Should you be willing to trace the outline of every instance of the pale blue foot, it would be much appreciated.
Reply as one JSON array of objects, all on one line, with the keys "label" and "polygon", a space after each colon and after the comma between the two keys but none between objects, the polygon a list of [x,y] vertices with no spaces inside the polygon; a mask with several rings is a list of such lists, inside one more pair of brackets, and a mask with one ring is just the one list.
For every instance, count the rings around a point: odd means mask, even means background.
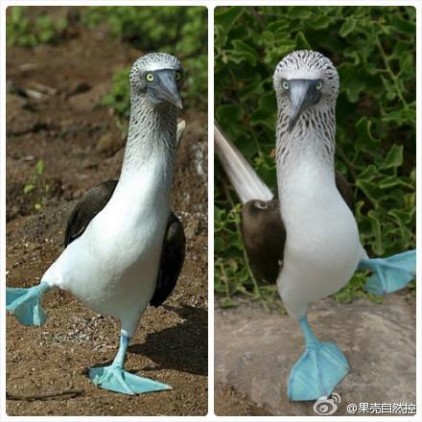
[{"label": "pale blue foot", "polygon": [[387,258],[383,258],[365,259],[360,261],[359,266],[360,269],[369,269],[374,273],[367,281],[365,287],[367,291],[373,294],[380,295],[394,292],[403,288],[416,277],[416,250],[412,250],[397,254]]},{"label": "pale blue foot", "polygon": [[21,324],[28,326],[31,325],[41,326],[46,320],[46,315],[41,305],[41,300],[43,293],[50,289],[50,287],[47,283],[43,282],[38,285],[28,288],[6,288],[6,310],[15,316]]},{"label": "pale blue foot", "polygon": [[172,388],[168,385],[157,382],[150,379],[137,376],[128,372],[123,369],[127,349],[130,339],[125,333],[122,333],[120,340],[120,346],[117,354],[113,362],[110,366],[93,368],[90,368],[89,372],[89,376],[95,385],[101,388],[119,393],[132,395],[158,391],[168,390]]},{"label": "pale blue foot", "polygon": [[305,401],[316,400],[324,396],[329,396],[333,391],[337,384],[346,376],[350,369],[349,363],[341,350],[336,344],[328,342],[320,342],[313,333],[305,315],[299,322],[304,334],[306,347],[305,351],[293,367],[290,373],[288,383],[288,396],[290,400],[297,401]]},{"label": "pale blue foot", "polygon": [[106,367],[90,368],[89,372],[89,376],[95,385],[104,389],[120,393],[132,395],[171,389],[171,387],[165,384],[160,383],[147,378],[143,378],[130,373],[121,368],[113,364]]}]

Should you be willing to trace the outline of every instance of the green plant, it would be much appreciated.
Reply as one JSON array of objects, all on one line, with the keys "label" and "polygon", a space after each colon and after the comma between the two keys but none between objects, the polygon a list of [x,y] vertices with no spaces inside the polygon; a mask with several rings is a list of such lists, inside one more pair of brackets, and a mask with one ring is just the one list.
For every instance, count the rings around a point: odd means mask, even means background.
[{"label": "green plant", "polygon": [[25,184],[23,190],[23,194],[28,194],[32,192],[36,192],[37,199],[35,201],[33,205],[36,211],[41,211],[44,207],[47,201],[50,187],[46,180],[44,176],[44,160],[38,160],[35,166],[33,175],[29,183]]},{"label": "green plant", "polygon": [[[215,109],[216,119],[268,185],[275,189],[274,134],[276,114],[276,101],[272,86],[272,74],[277,63],[288,53],[296,49],[308,48],[320,51],[332,59],[340,74],[341,90],[337,105],[337,167],[353,185],[356,202],[355,216],[358,222],[362,242],[370,255],[388,255],[415,247],[416,122],[416,70],[415,66],[416,44],[416,10],[412,7],[307,7],[287,6],[283,7],[217,7],[215,17]],[[239,219],[239,207],[234,208],[229,197],[232,193],[220,167],[216,164],[215,259],[219,263],[215,271],[215,286],[217,294],[231,297],[242,290],[257,291],[244,272],[245,264],[241,248],[241,239],[234,220]],[[363,274],[357,274],[350,284],[335,296],[343,301],[362,294]]]},{"label": "green plant", "polygon": [[[93,7],[87,8],[81,19],[89,28],[94,28],[101,24],[108,26],[111,36],[129,43],[143,52],[163,51],[176,55],[182,62],[185,69],[185,83],[186,101],[189,108],[204,108],[207,100],[207,9],[203,7],[120,7]],[[129,111],[129,89],[127,76],[130,68],[125,68],[114,76],[112,92],[104,98],[104,103],[114,108],[119,115],[127,115]]]},{"label": "green plant", "polygon": [[67,20],[62,18],[58,19],[54,19],[50,16],[46,15],[42,15],[35,18],[30,18],[27,13],[28,9],[27,7],[13,6],[8,14],[6,22],[7,44],[10,46],[33,47],[39,44],[52,43],[57,42],[67,25]]},{"label": "green plant", "polygon": [[113,108],[119,115],[123,116],[128,117],[129,113],[129,103],[130,99],[129,92],[129,79],[130,67],[128,67],[116,72],[113,76],[113,80],[112,87],[111,91],[102,98],[102,104],[109,107]]}]

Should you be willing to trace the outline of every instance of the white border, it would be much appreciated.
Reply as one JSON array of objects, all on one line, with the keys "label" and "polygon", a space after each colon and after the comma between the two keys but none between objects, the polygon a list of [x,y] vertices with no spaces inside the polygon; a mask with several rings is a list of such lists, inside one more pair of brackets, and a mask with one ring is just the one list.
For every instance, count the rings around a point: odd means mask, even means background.
[{"label": "white border", "polygon": [[[287,6],[291,5],[302,6],[402,6],[414,6],[417,10],[417,141],[421,136],[422,113],[421,100],[421,75],[422,69],[421,46],[422,4],[416,0],[350,0],[346,1],[336,0],[304,0],[300,1],[286,0],[173,0],[135,0],[131,1],[103,0],[76,0],[72,1],[46,0],[42,1],[8,0],[0,0],[0,135],[0,270],[3,277],[0,292],[0,421],[69,421],[105,421],[109,420],[130,421],[136,420],[151,421],[201,420],[209,422],[222,420],[235,421],[241,419],[246,422],[254,421],[289,421],[306,419],[312,421],[326,420],[321,416],[310,416],[290,417],[286,416],[256,417],[219,417],[214,415],[214,292],[213,286],[214,276],[213,258],[214,252],[214,208],[213,204],[214,160],[213,129],[214,115],[214,76],[213,72],[214,60],[214,7],[219,6],[271,6]],[[5,168],[6,112],[5,107],[6,103],[5,90],[6,86],[5,71],[6,57],[5,26],[5,9],[11,5],[34,6],[89,6],[93,5],[162,6],[170,5],[187,6],[208,6],[208,89],[208,132],[209,140],[208,163],[208,258],[209,301],[208,330],[209,375],[208,386],[208,396],[209,410],[207,416],[187,417],[158,416],[75,417],[71,416],[61,417],[54,416],[10,417],[5,414],[5,391],[6,382],[5,352],[6,328],[4,306],[5,294],[5,248],[6,244],[5,233],[5,182],[6,172]],[[416,387],[417,397],[417,413],[413,416],[371,416],[371,420],[394,421],[414,421],[422,419],[421,374],[421,363],[422,291],[418,286],[417,291],[417,383]],[[417,196],[421,198],[421,176],[422,150],[417,143]],[[335,420],[342,421],[364,420],[359,416],[334,416]],[[421,239],[422,229],[419,223],[417,229],[418,246]],[[417,274],[421,274],[422,265],[418,255]],[[420,201],[417,200],[417,217],[421,211]]]}]

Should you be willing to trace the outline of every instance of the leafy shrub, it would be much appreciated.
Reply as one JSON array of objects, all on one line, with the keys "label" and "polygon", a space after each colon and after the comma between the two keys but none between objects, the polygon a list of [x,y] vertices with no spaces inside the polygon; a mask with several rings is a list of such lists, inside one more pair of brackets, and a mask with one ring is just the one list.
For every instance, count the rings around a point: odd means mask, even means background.
[{"label": "leafy shrub", "polygon": [[[362,242],[370,255],[388,255],[415,247],[415,225],[416,73],[415,65],[416,49],[416,10],[412,7],[217,7],[215,17],[215,93],[216,117],[226,133],[251,162],[268,185],[275,188],[276,184],[274,148],[276,101],[272,86],[272,77],[276,64],[288,53],[296,49],[315,49],[332,59],[340,74],[341,90],[337,105],[337,166],[353,186],[356,202],[355,216],[358,222]],[[229,300],[235,292],[256,291],[245,266],[240,236],[237,228],[240,207],[232,207],[237,200],[233,191],[228,188],[222,170],[216,162],[215,216],[216,292]],[[357,274],[352,282],[337,297],[342,300],[361,294],[362,274]]]},{"label": "leafy shrub", "polygon": [[[191,107],[202,106],[207,103],[207,40],[207,9],[203,7],[126,7],[93,7],[87,8],[83,16],[83,22],[92,28],[104,23],[108,26],[111,36],[130,43],[135,47],[145,52],[158,51],[165,51],[178,57],[183,63],[185,70],[185,81],[186,103]],[[128,81],[127,76],[130,68],[125,68],[115,76],[112,92],[105,99],[105,103],[112,106],[120,114],[128,114],[129,104]]]},{"label": "leafy shrub", "polygon": [[130,99],[129,84],[129,80],[130,66],[116,72],[113,76],[112,88],[110,92],[102,98],[102,104],[108,106],[112,108],[116,111],[118,115],[128,117],[130,109],[129,110]]},{"label": "leafy shrub", "polygon": [[27,16],[27,8],[25,7],[15,6],[10,8],[10,13],[8,14],[6,27],[7,39],[7,45],[11,46],[32,47],[39,44],[54,43],[58,41],[63,31],[67,25],[67,19],[54,19],[47,15],[41,15],[32,19]]}]

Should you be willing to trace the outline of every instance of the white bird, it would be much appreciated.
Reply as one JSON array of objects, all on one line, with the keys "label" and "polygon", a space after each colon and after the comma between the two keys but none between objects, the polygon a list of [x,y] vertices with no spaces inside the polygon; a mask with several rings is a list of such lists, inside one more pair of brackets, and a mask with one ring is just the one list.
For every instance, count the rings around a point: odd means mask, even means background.
[{"label": "white bird", "polygon": [[215,136],[216,149],[230,180],[244,205],[242,212],[242,233],[248,255],[255,273],[271,282],[278,271],[277,288],[289,314],[298,321],[305,337],[305,351],[291,371],[288,382],[288,397],[293,400],[314,400],[329,395],[350,369],[346,357],[335,343],[318,341],[308,323],[306,315],[309,303],[338,291],[348,282],[358,267],[370,269],[374,272],[366,287],[374,293],[390,292],[403,288],[416,274],[416,251],[409,251],[383,259],[369,259],[360,243],[357,225],[350,208],[345,201],[349,195],[343,181],[335,174],[334,165],[335,137],[335,107],[339,89],[339,79],[337,71],[329,59],[318,52],[303,50],[291,53],[278,64],[273,75],[273,83],[277,98],[278,110],[276,137],[276,152],[278,199],[273,198],[271,192],[263,183],[240,153],[217,128]]},{"label": "white bird", "polygon": [[[183,83],[183,69],[176,57],[163,53],[152,53],[139,58],[132,67],[130,74],[130,93],[131,109],[127,144],[120,178],[109,200],[97,214],[91,214],[81,232],[68,227],[72,236],[66,236],[67,247],[41,278],[40,284],[28,289],[7,289],[7,310],[15,315],[24,325],[41,325],[46,319],[40,304],[41,294],[52,288],[59,288],[70,292],[85,304],[97,312],[113,316],[121,321],[122,326],[119,350],[111,366],[91,368],[88,374],[94,383],[103,388],[122,393],[132,394],[169,389],[168,385],[134,375],[123,369],[128,345],[148,304],[156,291],[159,272],[163,270],[162,253],[170,212],[170,197],[177,144],[177,110],[183,108],[179,93]],[[183,262],[184,249],[182,255],[177,258]]]},{"label": "white bird", "polygon": [[297,51],[285,57],[277,66],[273,78],[278,106],[276,141],[277,182],[281,216],[287,232],[285,244],[283,266],[277,279],[277,288],[289,314],[298,320],[305,336],[306,348],[304,353],[292,369],[288,384],[288,396],[305,400],[316,399],[326,394],[331,394],[333,387],[350,371],[347,360],[337,345],[317,340],[308,323],[306,315],[309,303],[338,291],[349,281],[363,256],[356,222],[353,215],[336,188],[334,170],[335,130],[335,107],[339,89],[339,76],[333,64],[322,54],[311,51]]}]

